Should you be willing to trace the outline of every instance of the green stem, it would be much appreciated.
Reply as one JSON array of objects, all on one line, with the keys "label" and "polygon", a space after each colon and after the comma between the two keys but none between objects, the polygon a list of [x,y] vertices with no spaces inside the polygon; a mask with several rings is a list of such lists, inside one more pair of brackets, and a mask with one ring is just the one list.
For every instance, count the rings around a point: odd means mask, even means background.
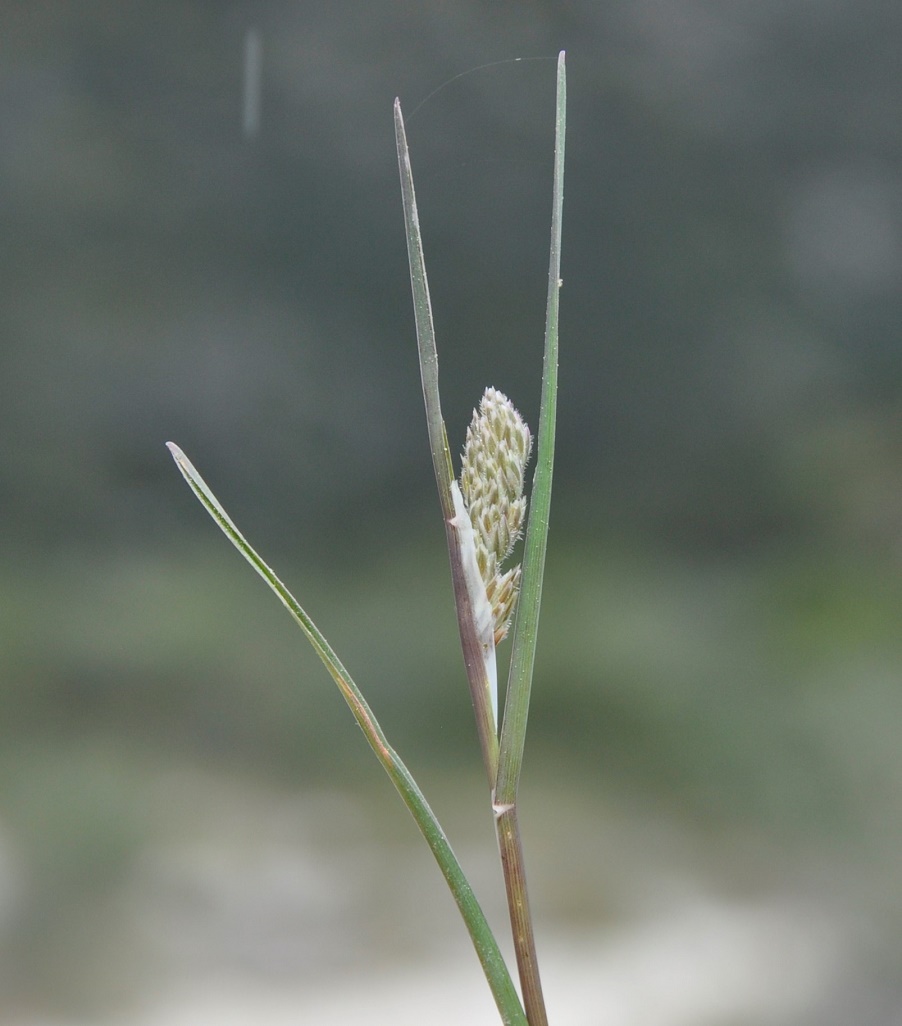
[{"label": "green stem", "polygon": [[453,471],[440,404],[435,336],[408,148],[400,104],[395,101],[395,124],[422,381],[432,457],[447,534],[459,627],[485,766],[490,785],[515,950],[529,1026],[548,1026],[538,967],[517,812],[517,798],[526,731],[547,540],[554,451],[557,384],[559,288],[566,101],[565,59],[562,51],[558,61],[553,203],[542,392],[536,469],[524,550],[522,587],[514,633],[512,657],[500,746],[487,697],[487,683],[477,632],[464,581],[459,540],[450,523],[453,513],[451,490]]},{"label": "green stem", "polygon": [[509,910],[525,1008],[530,1026],[546,1026],[547,1019],[538,968],[517,814],[517,800],[527,725],[547,543],[553,470],[557,392],[560,264],[566,113],[566,81],[565,56],[562,51],[558,61],[552,217],[542,389],[538,436],[538,449],[524,549],[522,583],[513,635],[512,651],[501,736],[498,773],[493,798]]},{"label": "green stem", "polygon": [[380,726],[354,681],[322,634],[288,589],[246,540],[192,464],[178,446],[170,442],[168,446],[176,464],[200,502],[227,537],[269,586],[288,610],[330,673],[370,745],[423,834],[444,876],[465,922],[505,1026],[527,1026],[527,1021],[502,955],[483,912],[439,822],[406,766],[388,742]]},{"label": "green stem", "polygon": [[525,1009],[529,1026],[547,1026],[547,1017],[538,965],[525,871],[525,866],[516,805],[501,807],[495,805],[496,830],[507,897],[511,927]]}]

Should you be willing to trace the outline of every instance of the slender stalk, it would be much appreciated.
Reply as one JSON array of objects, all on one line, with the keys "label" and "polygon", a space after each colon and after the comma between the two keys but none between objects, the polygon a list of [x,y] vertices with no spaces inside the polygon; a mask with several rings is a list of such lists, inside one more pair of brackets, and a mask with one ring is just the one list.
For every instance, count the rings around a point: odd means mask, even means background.
[{"label": "slender stalk", "polygon": [[444,422],[442,417],[438,381],[438,362],[430,298],[409,153],[400,101],[396,98],[394,106],[395,127],[421,375],[429,437],[434,469],[445,526],[461,642],[482,755],[490,787],[495,783],[498,761],[498,736],[491,705],[489,681],[464,576],[460,537],[452,522],[455,515],[451,491],[454,475]]},{"label": "slender stalk", "polygon": [[444,423],[441,414],[435,336],[406,134],[399,102],[395,100],[395,124],[423,390],[433,463],[446,528],[459,627],[482,751],[490,787],[521,987],[529,1026],[548,1026],[537,961],[516,803],[525,740],[548,529],[553,462],[557,386],[558,314],[566,100],[565,60],[563,51],[558,59],[553,205],[542,390],[536,471],[525,543],[520,601],[514,631],[512,659],[500,746],[487,696],[488,682],[462,568],[460,539],[453,528],[452,467]]},{"label": "slender stalk", "polygon": [[168,446],[176,464],[200,502],[227,537],[269,586],[294,618],[331,675],[370,745],[414,819],[433,853],[465,922],[503,1021],[508,1026],[527,1026],[527,1021],[502,955],[483,912],[439,822],[406,766],[388,742],[381,728],[359,689],[325,638],[288,589],[246,540],[192,464],[178,446],[170,442]]},{"label": "slender stalk", "polygon": [[532,1026],[547,1026],[547,1018],[536,952],[523,853],[516,804],[496,812],[496,831],[504,880],[508,902],[509,914],[519,976],[528,1023]]},{"label": "slender stalk", "polygon": [[552,217],[542,389],[536,463],[524,549],[521,591],[514,628],[512,654],[501,735],[498,774],[493,795],[497,831],[523,999],[530,1026],[548,1026],[538,967],[517,812],[517,799],[522,765],[535,654],[549,521],[554,452],[557,393],[559,292],[566,112],[566,83],[565,54],[561,52],[558,62]]}]

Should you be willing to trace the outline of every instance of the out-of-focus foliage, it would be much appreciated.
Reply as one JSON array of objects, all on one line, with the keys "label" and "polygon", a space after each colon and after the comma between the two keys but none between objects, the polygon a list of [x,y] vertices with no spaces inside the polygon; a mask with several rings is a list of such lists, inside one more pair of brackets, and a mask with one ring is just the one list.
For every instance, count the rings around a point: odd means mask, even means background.
[{"label": "out-of-focus foliage", "polygon": [[[876,420],[892,442],[899,379],[900,233],[895,46],[902,15],[880,4],[684,4],[571,5],[558,17],[465,4],[452,26],[438,10],[337,3],[316,13],[279,2],[225,13],[191,4],[122,12],[113,5],[41,10],[11,4],[3,15],[3,397],[0,416],[7,537],[58,545],[61,493],[67,496],[65,537],[132,538],[152,520],[163,538],[179,523],[163,490],[172,478],[155,441],[172,433],[216,470],[225,467],[247,507],[292,546],[298,528],[365,502],[372,518],[399,517],[393,497],[422,479],[422,438],[392,140],[384,114],[396,92],[407,106],[442,350],[446,401],[456,442],[487,379],[511,392],[528,415],[537,407],[550,164],[551,60],[487,67],[449,83],[414,114],[420,99],[449,77],[499,57],[538,56],[572,40],[572,137],[568,175],[562,486],[601,495],[587,522],[618,517],[707,543],[743,544],[799,526],[817,492],[793,493],[788,468],[810,437],[845,420]],[[261,125],[251,138],[241,132],[242,35],[252,24],[263,43]]]}]

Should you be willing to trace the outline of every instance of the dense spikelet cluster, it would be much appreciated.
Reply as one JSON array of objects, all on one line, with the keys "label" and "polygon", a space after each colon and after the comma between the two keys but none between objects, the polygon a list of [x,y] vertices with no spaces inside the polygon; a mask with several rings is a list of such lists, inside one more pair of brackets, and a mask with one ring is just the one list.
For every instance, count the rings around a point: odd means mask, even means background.
[{"label": "dense spikelet cluster", "polygon": [[477,561],[494,617],[496,645],[506,636],[519,592],[521,569],[518,565],[502,573],[501,565],[510,555],[523,529],[527,502],[524,492],[524,472],[532,449],[532,437],[528,427],[509,399],[495,388],[487,388],[468,428],[461,469],[461,490],[475,534]]}]

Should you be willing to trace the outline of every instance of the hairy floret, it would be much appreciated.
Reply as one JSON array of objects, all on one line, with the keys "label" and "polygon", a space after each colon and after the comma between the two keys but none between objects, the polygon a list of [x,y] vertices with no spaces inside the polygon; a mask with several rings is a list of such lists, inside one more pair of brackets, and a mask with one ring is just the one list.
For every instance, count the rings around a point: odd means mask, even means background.
[{"label": "hairy floret", "polygon": [[527,501],[524,495],[524,476],[532,445],[532,437],[527,425],[508,398],[494,388],[487,388],[468,428],[461,469],[461,489],[475,534],[478,565],[495,618],[495,642],[499,642],[507,633],[519,591],[520,565],[501,573],[501,565],[510,555],[523,530]]}]

